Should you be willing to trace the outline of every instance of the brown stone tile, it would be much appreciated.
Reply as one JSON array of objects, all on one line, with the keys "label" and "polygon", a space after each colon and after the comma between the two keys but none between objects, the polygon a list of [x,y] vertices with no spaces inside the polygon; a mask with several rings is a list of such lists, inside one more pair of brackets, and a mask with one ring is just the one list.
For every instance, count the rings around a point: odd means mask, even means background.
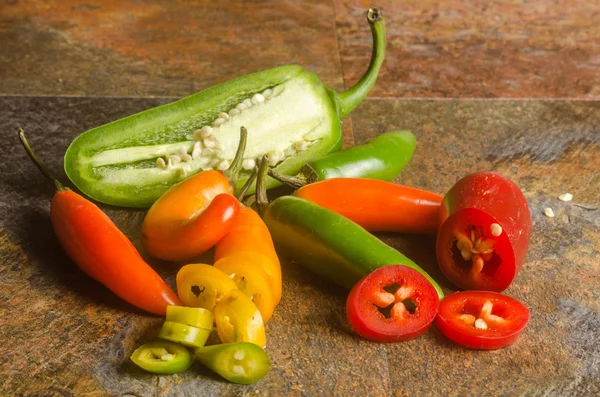
[{"label": "brown stone tile", "polygon": [[593,1],[562,2],[551,0],[526,1],[484,0],[460,1],[442,0],[393,1],[335,0],[338,35],[346,85],[351,85],[360,78],[368,61],[370,44],[368,27],[360,18],[366,8],[376,5],[383,9],[388,35],[387,57],[378,83],[370,97],[411,97],[430,98],[434,97],[487,98],[501,97],[512,98],[597,98],[600,94],[600,31],[597,27],[600,14],[600,3]]},{"label": "brown stone tile", "polygon": [[[581,101],[415,101],[371,100],[358,107],[352,117],[356,143],[361,143],[380,132],[409,127],[417,135],[418,145],[413,160],[396,181],[443,193],[462,175],[480,169],[492,169],[511,177],[523,189],[532,211],[534,228],[528,259],[507,293],[525,302],[532,312],[531,322],[520,339],[508,349],[490,352],[471,351],[450,343],[434,327],[421,337],[408,343],[385,345],[363,341],[351,332],[344,315],[345,292],[288,262],[283,262],[284,296],[266,330],[272,367],[266,379],[245,387],[226,383],[199,366],[175,376],[154,376],[137,369],[127,358],[137,346],[154,338],[162,320],[133,310],[86,276],[66,257],[54,236],[47,212],[52,191],[26,156],[16,137],[17,126],[23,126],[38,154],[56,174],[62,175],[62,156],[71,139],[84,129],[163,103],[169,99],[13,97],[0,97],[0,130],[4,132],[0,149],[12,163],[0,169],[0,294],[1,301],[0,356],[4,358],[0,375],[0,395],[119,395],[154,396],[159,395],[204,396],[257,395],[261,396],[348,395],[537,395],[597,395],[600,391],[598,367],[600,307],[597,287],[600,283],[599,199],[600,103]],[[452,290],[435,269],[434,238],[380,234],[381,239],[402,250],[440,280],[448,292]],[[101,206],[139,249],[139,230],[144,212]],[[172,286],[177,265],[147,259]],[[572,203],[559,202],[555,196],[569,190],[575,197]],[[540,210],[549,204],[558,215],[547,219]]]},{"label": "brown stone tile", "polygon": [[87,1],[23,1],[5,2],[0,13],[0,94],[43,95],[184,96],[238,76],[286,64],[299,64],[319,75],[325,84],[339,90],[343,84],[332,3],[308,0],[291,2],[282,0],[245,2],[223,1],[177,1],[91,0]]},{"label": "brown stone tile", "polygon": [[[465,350],[448,341],[435,328],[416,341],[388,346],[388,351],[392,388],[397,396],[422,395],[458,396],[469,395],[523,395],[548,393],[559,395],[592,395],[600,390],[597,358],[600,353],[600,308],[598,290],[600,283],[600,165],[600,104],[596,102],[541,101],[437,100],[370,100],[358,107],[353,116],[355,142],[359,144],[382,132],[400,129],[411,129],[417,137],[417,148],[413,158],[396,182],[443,193],[457,180],[466,174],[480,170],[493,170],[509,177],[519,185],[529,203],[533,221],[533,231],[527,261],[506,293],[524,302],[531,310],[532,318],[522,337],[509,348],[491,352]],[[383,240],[402,250],[436,278],[435,239],[384,235]],[[564,192],[571,192],[575,197],[569,204],[556,198]],[[542,214],[547,205],[554,209],[556,218],[548,218]],[[426,380],[414,374],[429,374]]]}]

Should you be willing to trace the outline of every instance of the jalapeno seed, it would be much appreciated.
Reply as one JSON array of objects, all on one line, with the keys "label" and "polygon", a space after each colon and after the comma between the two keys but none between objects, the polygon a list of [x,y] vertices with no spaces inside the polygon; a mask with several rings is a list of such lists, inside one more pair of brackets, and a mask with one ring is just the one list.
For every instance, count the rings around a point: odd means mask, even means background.
[{"label": "jalapeno seed", "polygon": [[251,170],[255,168],[256,163],[254,159],[250,158],[251,159],[244,159],[242,163],[242,168],[245,170]]},{"label": "jalapeno seed", "polygon": [[225,123],[226,121],[226,119],[219,117],[213,121],[213,127],[217,127]]}]

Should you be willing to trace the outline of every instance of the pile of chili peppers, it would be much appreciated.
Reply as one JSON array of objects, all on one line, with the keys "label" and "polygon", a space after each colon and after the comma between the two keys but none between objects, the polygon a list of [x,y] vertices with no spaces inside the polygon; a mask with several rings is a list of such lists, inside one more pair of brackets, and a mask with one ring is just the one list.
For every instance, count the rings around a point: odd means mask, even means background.
[{"label": "pile of chili peppers", "polygon": [[[385,53],[385,32],[380,11],[374,8],[367,14],[375,43],[370,67],[356,86],[340,95],[323,87],[316,77],[295,67],[284,67],[242,78],[174,103],[86,132],[72,144],[65,157],[66,174],[88,195],[101,201],[126,206],[150,206],[141,229],[141,242],[148,255],[162,260],[187,263],[176,273],[177,295],[142,258],[128,239],[96,205],[60,184],[32,152],[21,130],[19,136],[32,160],[57,189],[49,210],[56,236],[68,255],[82,270],[128,302],[148,312],[167,316],[156,341],[143,345],[132,354],[131,361],[152,373],[171,374],[187,370],[195,359],[233,383],[253,383],[265,376],[269,369],[265,323],[271,319],[282,296],[282,276],[278,253],[350,291],[346,304],[347,320],[359,336],[378,342],[401,342],[421,335],[434,323],[451,340],[475,349],[498,349],[513,343],[528,321],[530,312],[522,303],[500,293],[512,283],[525,258],[531,231],[531,218],[527,203],[518,187],[504,176],[491,172],[478,172],[461,178],[444,196],[392,182],[411,159],[417,141],[410,131],[394,131],[382,134],[366,144],[339,151],[340,120],[362,100],[374,84]],[[437,234],[437,259],[444,276],[464,291],[445,296],[437,282],[411,260],[370,233],[383,231],[410,234]],[[234,117],[260,129],[285,131],[273,143],[289,145],[284,151],[255,140],[248,145],[248,132],[242,125],[233,159],[226,156],[234,141],[230,135]],[[299,102],[317,104],[310,123],[301,126],[295,115],[265,120],[264,109],[277,113],[285,111],[284,92],[298,94]],[[281,182],[296,190],[269,203],[265,190]],[[212,249],[215,263],[195,263],[196,257]],[[215,328],[222,344],[204,346]],[[294,141],[297,129],[307,128],[309,139]],[[228,122],[220,142],[210,134]],[[241,201],[255,191],[253,209]],[[189,141],[175,142],[186,135],[186,128],[195,129]],[[159,156],[150,166],[145,162]]]}]

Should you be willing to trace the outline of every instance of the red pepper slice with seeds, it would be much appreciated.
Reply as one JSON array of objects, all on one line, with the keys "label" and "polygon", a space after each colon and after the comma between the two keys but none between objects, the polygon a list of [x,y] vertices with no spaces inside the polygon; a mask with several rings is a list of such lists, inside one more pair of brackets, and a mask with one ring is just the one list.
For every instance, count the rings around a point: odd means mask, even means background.
[{"label": "red pepper slice with seeds", "polygon": [[436,320],[436,326],[446,337],[458,343],[474,349],[497,349],[505,347],[513,343],[527,325],[530,317],[530,312],[524,304],[513,298],[499,293],[484,291],[464,291],[454,293],[444,298],[440,303],[439,311]]},{"label": "red pepper slice with seeds", "polygon": [[348,320],[354,331],[364,338],[377,342],[396,342],[410,340],[424,333],[434,321],[439,305],[439,300],[437,292],[430,282],[422,275],[414,269],[401,265],[389,265],[377,269],[360,280],[352,289],[347,299],[346,306],[346,312]]},{"label": "red pepper slice with seeds", "polygon": [[438,262],[442,271],[448,279],[460,288],[501,292],[509,286],[518,272],[526,256],[531,232],[531,216],[527,202],[517,185],[507,178],[495,172],[478,172],[466,176],[458,181],[445,195],[440,214],[440,227],[437,238],[436,249]]}]

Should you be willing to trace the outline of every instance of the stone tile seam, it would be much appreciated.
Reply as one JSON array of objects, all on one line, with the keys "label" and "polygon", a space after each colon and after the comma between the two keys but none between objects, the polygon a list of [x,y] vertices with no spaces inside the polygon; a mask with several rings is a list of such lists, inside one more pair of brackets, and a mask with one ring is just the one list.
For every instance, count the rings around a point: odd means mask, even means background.
[{"label": "stone tile seam", "polygon": [[[600,97],[594,98],[572,98],[568,97],[518,98],[505,97],[493,98],[467,97],[437,98],[417,97],[406,98],[396,97],[367,97],[364,101],[398,101],[402,102],[435,101],[441,102],[446,101],[458,101],[507,102],[550,102],[554,101],[585,102],[600,102]],[[100,99],[104,98],[117,99],[169,99],[176,100],[185,98],[187,96],[154,96],[102,95],[58,95],[38,94],[34,95],[28,94],[8,94],[0,93],[0,98],[65,98]]]}]

